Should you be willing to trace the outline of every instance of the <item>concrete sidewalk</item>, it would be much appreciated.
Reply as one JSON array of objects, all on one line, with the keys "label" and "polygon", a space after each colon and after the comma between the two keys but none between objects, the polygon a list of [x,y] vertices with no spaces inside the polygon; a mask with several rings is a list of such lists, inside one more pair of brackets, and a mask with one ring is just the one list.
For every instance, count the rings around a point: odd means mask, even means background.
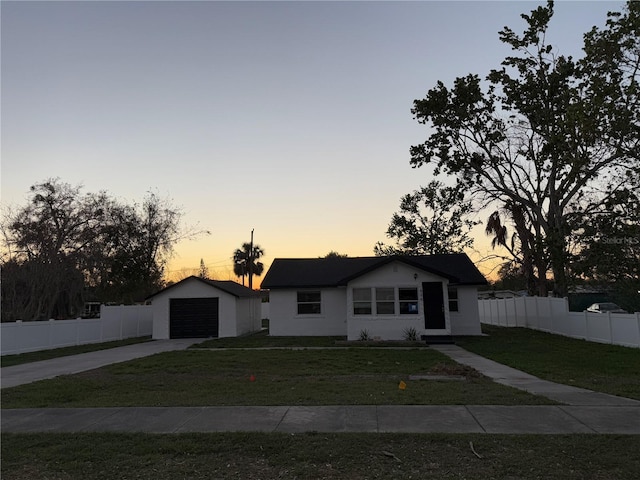
[{"label": "concrete sidewalk", "polygon": [[205,339],[178,339],[176,340],[158,340],[80,354],[1,368],[0,373],[1,388],[7,388],[64,375],[69,375],[102,367],[108,365],[127,361],[169,351],[183,350],[194,344],[201,342]]},{"label": "concrete sidewalk", "polygon": [[458,406],[454,405],[438,406],[231,406],[209,407],[163,407],[22,409],[2,410],[1,427],[3,433],[58,432],[133,432],[156,433],[225,432],[231,431],[300,433],[307,432],[435,433],[524,434],[640,434],[640,408],[616,406],[486,406],[480,405]]}]

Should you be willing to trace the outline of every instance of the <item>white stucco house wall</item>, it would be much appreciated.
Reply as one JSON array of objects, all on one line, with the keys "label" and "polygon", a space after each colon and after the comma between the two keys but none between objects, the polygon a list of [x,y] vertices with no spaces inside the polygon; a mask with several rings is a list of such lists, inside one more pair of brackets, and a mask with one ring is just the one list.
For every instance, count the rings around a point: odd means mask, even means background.
[{"label": "white stucco house wall", "polygon": [[191,276],[156,293],[147,298],[153,309],[153,339],[185,338],[234,337],[261,329],[261,298],[259,293],[232,281],[220,281]]},{"label": "white stucco house wall", "polygon": [[350,340],[357,340],[365,330],[370,337],[385,340],[403,340],[407,329],[415,329],[419,337],[431,337],[481,334],[477,296],[478,286],[487,284],[486,280],[465,254],[448,254],[444,255],[295,259],[275,259],[262,282],[262,288],[269,290],[270,305],[269,326],[271,336],[346,336]]}]

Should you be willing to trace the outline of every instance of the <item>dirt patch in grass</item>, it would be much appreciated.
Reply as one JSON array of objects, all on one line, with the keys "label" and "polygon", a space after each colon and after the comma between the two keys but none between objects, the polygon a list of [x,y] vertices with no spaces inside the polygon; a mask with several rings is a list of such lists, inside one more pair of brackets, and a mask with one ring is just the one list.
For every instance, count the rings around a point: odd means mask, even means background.
[{"label": "dirt patch in grass", "polygon": [[428,374],[432,375],[453,376],[457,376],[472,379],[486,378],[482,374],[473,368],[468,366],[455,363],[439,363],[430,368]]}]

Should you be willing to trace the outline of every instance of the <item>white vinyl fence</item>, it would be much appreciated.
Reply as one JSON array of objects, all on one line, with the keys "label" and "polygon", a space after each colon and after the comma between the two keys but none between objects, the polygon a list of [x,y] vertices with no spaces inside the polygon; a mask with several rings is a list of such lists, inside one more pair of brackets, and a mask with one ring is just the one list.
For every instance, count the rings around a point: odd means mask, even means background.
[{"label": "white vinyl fence", "polygon": [[570,312],[567,298],[539,297],[515,297],[517,298],[479,300],[479,311],[481,323],[507,327],[524,327],[595,342],[604,343],[640,348],[640,313],[630,314],[624,314],[580,312]]},{"label": "white vinyl fence", "polygon": [[78,345],[105,342],[152,335],[153,323],[152,307],[144,304],[134,306],[101,306],[100,318],[90,319],[56,320],[25,322],[0,323],[1,347],[1,355],[15,354]]}]

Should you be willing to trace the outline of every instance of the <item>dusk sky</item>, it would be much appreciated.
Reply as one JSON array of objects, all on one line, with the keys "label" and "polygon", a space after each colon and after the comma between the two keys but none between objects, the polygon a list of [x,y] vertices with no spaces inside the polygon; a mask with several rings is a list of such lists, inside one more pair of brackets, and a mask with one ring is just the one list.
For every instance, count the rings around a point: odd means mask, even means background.
[{"label": "dusk sky", "polygon": [[[255,232],[255,242],[264,248],[267,268],[275,257],[319,257],[333,250],[352,256],[372,256],[375,243],[383,240],[390,217],[398,208],[400,197],[433,179],[428,168],[411,169],[408,148],[424,140],[429,131],[411,117],[412,100],[421,98],[440,80],[450,86],[454,78],[475,72],[483,77],[511,51],[498,40],[498,33],[506,24],[519,33],[525,26],[520,16],[543,2],[123,2],[1,2],[2,205],[25,205],[30,185],[54,176],[90,192],[104,190],[126,202],[140,201],[149,189],[169,198],[185,212],[183,223],[210,230],[212,235],[179,244],[168,270],[174,274],[184,267],[197,269],[201,258],[217,279],[231,279],[231,254]],[[623,2],[577,2],[557,1],[548,40],[563,54],[581,56],[582,35],[594,25],[604,26],[608,10],[622,10]],[[488,250],[480,228],[475,258]]]}]

